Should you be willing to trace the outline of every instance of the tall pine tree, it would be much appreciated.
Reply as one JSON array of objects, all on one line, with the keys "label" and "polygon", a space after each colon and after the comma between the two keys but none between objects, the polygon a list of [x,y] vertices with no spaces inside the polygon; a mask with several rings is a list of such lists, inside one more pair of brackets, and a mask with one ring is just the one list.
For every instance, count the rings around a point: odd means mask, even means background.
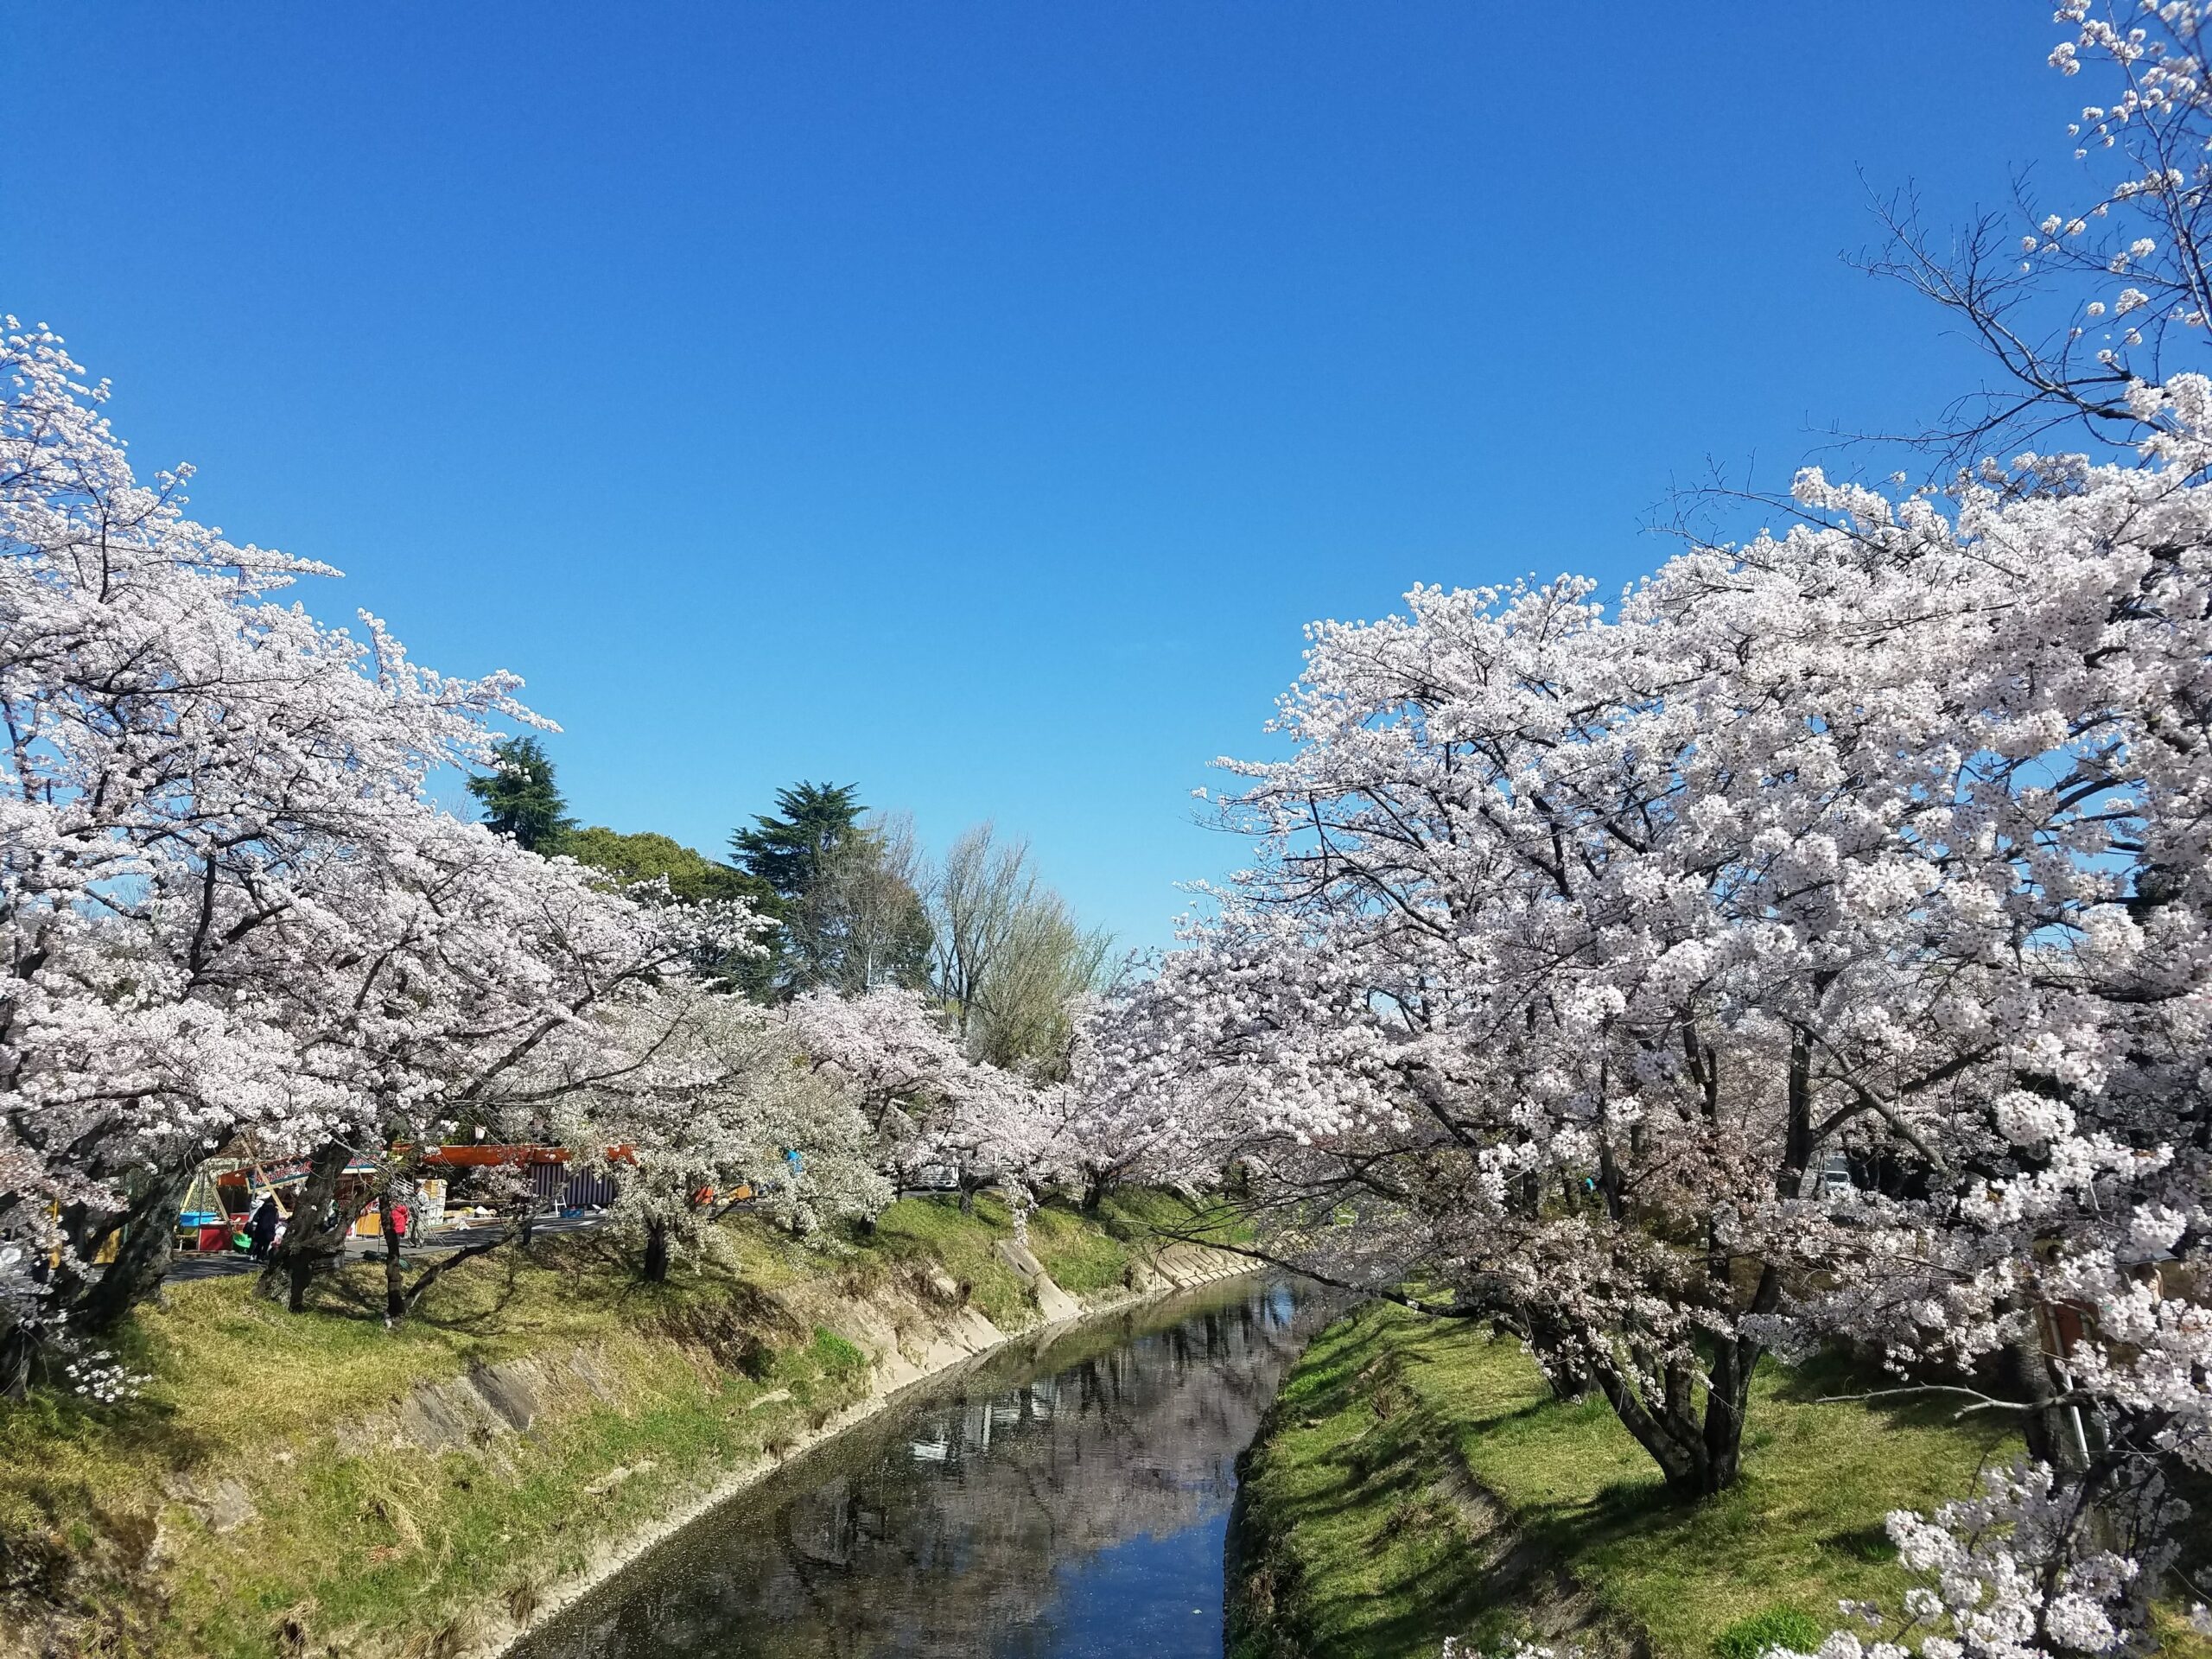
[{"label": "tall pine tree", "polygon": [[576,827],[556,781],[554,766],[536,736],[525,735],[498,741],[493,747],[493,771],[468,779],[467,788],[483,807],[482,821],[499,833],[511,836],[524,849],[550,855],[562,850],[562,842]]},{"label": "tall pine tree", "polygon": [[777,792],[777,816],[757,816],[753,827],[738,829],[730,838],[738,866],[762,880],[786,901],[799,901],[817,885],[839,847],[856,831],[862,810],[857,798],[857,785],[841,785],[802,782]]},{"label": "tall pine tree", "polygon": [[761,816],[731,836],[737,865],[775,891],[777,929],[770,976],[776,994],[785,997],[823,986],[852,995],[880,984],[925,983],[931,938],[928,919],[915,884],[912,839],[901,825],[864,823],[856,785],[801,783],[778,792],[776,814]]}]

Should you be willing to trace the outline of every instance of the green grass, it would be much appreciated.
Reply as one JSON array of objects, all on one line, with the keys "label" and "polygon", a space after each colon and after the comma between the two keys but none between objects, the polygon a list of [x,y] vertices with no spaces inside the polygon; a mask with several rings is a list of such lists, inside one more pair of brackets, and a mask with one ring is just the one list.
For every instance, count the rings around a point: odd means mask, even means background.
[{"label": "green grass", "polygon": [[1099,1220],[1056,1204],[1048,1204],[1032,1213],[1027,1225],[1028,1243],[1033,1252],[1062,1288],[1077,1295],[1127,1286],[1140,1252],[1111,1231]]},{"label": "green grass", "polygon": [[1834,1617],[1824,1621],[1796,1607],[1777,1606],[1731,1624],[1715,1637],[1711,1646],[1716,1659],[1759,1659],[1778,1647],[1796,1653],[1815,1653],[1835,1623]]},{"label": "green grass", "polygon": [[[1171,1192],[1135,1189],[1114,1192],[1090,1215],[1059,1199],[1050,1200],[1032,1212],[1027,1222],[1028,1247],[1061,1288],[1078,1296],[1122,1287],[1131,1282],[1134,1269],[1158,1244],[1160,1236],[1226,1236],[1223,1223]],[[1011,1214],[999,1198],[980,1195],[968,1214],[951,1198],[907,1198],[884,1211],[867,1244],[893,1257],[925,1258],[940,1265],[967,1289],[969,1300],[995,1323],[1022,1317],[1030,1304],[1026,1285],[997,1250],[1014,1236]]]},{"label": "green grass", "polygon": [[[906,1199],[887,1210],[873,1233],[798,1243],[750,1218],[729,1224],[726,1258],[688,1263],[660,1287],[638,1284],[627,1251],[603,1233],[565,1236],[475,1261],[449,1274],[399,1331],[382,1328],[380,1268],[356,1264],[301,1316],[254,1298],[245,1278],[177,1285],[121,1335],[120,1349],[151,1381],[132,1403],[101,1410],[48,1395],[0,1412],[0,1621],[29,1623],[62,1608],[82,1618],[67,1641],[121,1656],[180,1653],[251,1659],[276,1652],[288,1618],[321,1645],[395,1650],[461,1630],[488,1595],[524,1605],[549,1583],[582,1567],[596,1545],[656,1517],[725,1471],[780,1452],[869,1388],[865,1351],[831,1324],[841,1296],[921,1269],[941,1270],[1001,1328],[1020,1329],[1037,1318],[1030,1292],[995,1249],[1012,1231],[1004,1207],[986,1197],[969,1215],[949,1200]],[[435,1454],[391,1441],[391,1415],[414,1389],[525,1357],[544,1368],[540,1414],[525,1433]],[[1031,1221],[1032,1244],[1077,1294],[1117,1285],[1145,1245],[1140,1215],[1116,1235],[1097,1220],[1054,1210]],[[255,1517],[234,1531],[214,1532],[190,1506],[224,1480],[245,1490]],[[146,1565],[158,1522],[166,1565]]]},{"label": "green grass", "polygon": [[975,1200],[972,1213],[965,1213],[952,1198],[906,1198],[893,1205],[878,1217],[870,1242],[874,1249],[893,1259],[930,1263],[941,1268],[961,1287],[969,1302],[1002,1327],[1033,1312],[1026,1284],[997,1252],[996,1245],[1013,1237],[1012,1222],[1005,1205],[995,1197],[982,1194]]},{"label": "green grass", "polygon": [[[1967,1491],[1982,1461],[2015,1449],[1997,1426],[1930,1408],[1818,1402],[1841,1381],[1766,1366],[1755,1382],[1744,1478],[1726,1494],[1689,1506],[1669,1501],[1653,1465],[1601,1401],[1554,1402],[1520,1347],[1470,1327],[1374,1306],[1334,1325],[1316,1340],[1287,1381],[1268,1433],[1249,1459],[1242,1502],[1250,1547],[1237,1656],[1358,1654],[1363,1659],[1435,1654],[1446,1635],[1497,1643],[1531,1632],[1542,1605],[1580,1593],[1601,1648],[1642,1636],[1658,1659],[1713,1659],[1717,1640],[1743,1621],[1784,1609],[1828,1617],[1840,1597],[1895,1602],[1908,1583],[1882,1538],[1881,1520],[1893,1508],[1925,1508]],[[1469,1480],[1503,1508],[1517,1548],[1484,1534],[1484,1513]]]}]

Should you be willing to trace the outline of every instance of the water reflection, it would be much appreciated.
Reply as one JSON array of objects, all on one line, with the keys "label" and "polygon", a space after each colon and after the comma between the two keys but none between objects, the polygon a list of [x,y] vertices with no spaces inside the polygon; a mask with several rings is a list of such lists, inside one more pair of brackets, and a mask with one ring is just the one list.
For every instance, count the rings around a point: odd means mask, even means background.
[{"label": "water reflection", "polygon": [[1140,1654],[1156,1659],[1221,1653],[1223,1541],[1236,1455],[1249,1442],[1284,1370],[1324,1313],[1303,1291],[1246,1280],[1201,1291],[1060,1337],[930,1389],[701,1521],[518,1650],[528,1659],[659,1659],[664,1656],[987,1656],[1018,1659]]}]

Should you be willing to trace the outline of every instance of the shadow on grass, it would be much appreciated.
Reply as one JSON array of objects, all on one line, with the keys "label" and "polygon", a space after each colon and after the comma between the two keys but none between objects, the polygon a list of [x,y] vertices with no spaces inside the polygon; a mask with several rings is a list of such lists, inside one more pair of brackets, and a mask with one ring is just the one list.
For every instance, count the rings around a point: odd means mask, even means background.
[{"label": "shadow on grass", "polygon": [[1481,1432],[1556,1408],[1539,1401],[1452,1421],[1436,1402],[1405,1387],[1405,1371],[1426,1357],[1407,1351],[1389,1328],[1358,1315],[1316,1340],[1278,1404],[1255,1456],[1240,1525],[1243,1573],[1230,1618],[1230,1654],[1238,1659],[1356,1651],[1376,1656],[1434,1652],[1447,1636],[1499,1641],[1529,1626],[1535,1605],[1560,1593],[1557,1560],[1575,1538],[1637,1524],[1653,1505],[1650,1488],[1624,1484],[1601,1494],[1601,1501],[1533,1519],[1542,1537],[1502,1529],[1492,1507],[1463,1476],[1454,1437],[1471,1427]]},{"label": "shadow on grass", "polygon": [[1965,1408],[1972,1403],[1963,1396],[1936,1389],[1915,1391],[1875,1361],[1845,1352],[1831,1351],[1817,1355],[1785,1370],[1770,1360],[1764,1369],[1775,1380],[1773,1397],[1804,1406],[1848,1402],[1863,1406],[1890,1427],[1947,1427],[1989,1414]]}]

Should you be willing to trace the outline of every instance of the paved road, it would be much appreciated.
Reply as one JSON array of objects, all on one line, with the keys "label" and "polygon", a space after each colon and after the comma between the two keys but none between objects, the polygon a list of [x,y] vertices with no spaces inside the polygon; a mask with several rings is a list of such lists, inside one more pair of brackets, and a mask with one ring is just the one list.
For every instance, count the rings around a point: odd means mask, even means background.
[{"label": "paved road", "polygon": [[[257,1272],[262,1265],[241,1252],[206,1253],[181,1252],[174,1257],[167,1278],[173,1281],[188,1281]],[[500,1223],[442,1230],[428,1238],[406,1246],[405,1255],[415,1261],[474,1243],[500,1230]],[[600,1225],[605,1218],[602,1213],[585,1213],[539,1219],[534,1230],[539,1236],[583,1230]],[[384,1243],[380,1237],[348,1237],[344,1249],[349,1256],[383,1258]]]}]

